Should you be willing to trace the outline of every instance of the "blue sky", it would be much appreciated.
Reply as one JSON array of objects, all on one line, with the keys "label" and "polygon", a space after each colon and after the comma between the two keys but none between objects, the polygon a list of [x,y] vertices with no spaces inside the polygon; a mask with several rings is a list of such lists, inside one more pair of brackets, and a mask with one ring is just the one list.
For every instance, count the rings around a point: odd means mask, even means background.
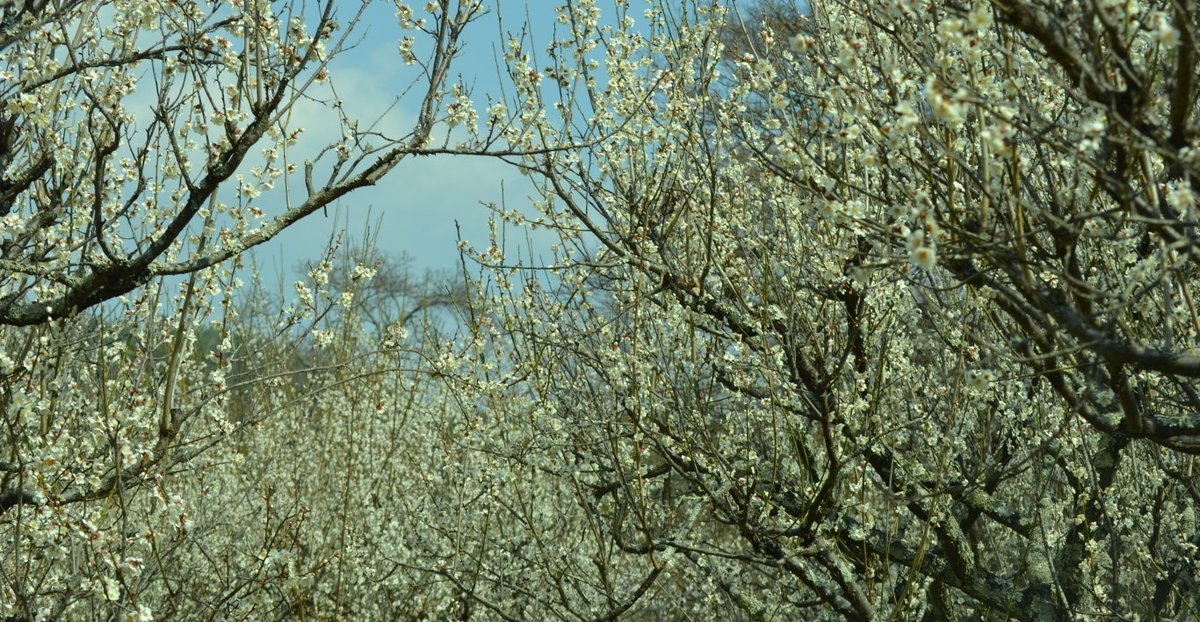
[{"label": "blue sky", "polygon": [[[340,229],[359,239],[368,225],[377,230],[377,248],[391,254],[409,253],[416,270],[453,268],[458,262],[455,221],[459,223],[464,238],[479,245],[486,244],[488,210],[481,203],[501,200],[502,193],[510,209],[525,206],[534,192],[529,180],[505,163],[490,158],[436,157],[405,160],[376,186],[353,193],[325,215],[319,212],[297,223],[271,241],[255,249],[252,256],[268,283],[282,275],[287,283],[295,278],[297,264],[320,256],[333,230]],[[362,41],[331,63],[333,83],[348,112],[373,119],[386,110],[412,78],[414,67],[404,66],[395,50],[399,32],[392,2],[372,2],[357,31]],[[466,44],[455,68],[468,84],[475,83],[474,96],[482,117],[486,93],[497,93],[500,85],[496,72],[500,38],[499,16],[506,31],[518,30],[528,19],[541,46],[553,28],[555,0],[510,1],[487,0],[488,13],[466,30]],[[415,115],[417,98],[406,98],[382,120],[384,126],[407,127]],[[309,133],[320,137],[329,112],[314,105],[300,113],[311,115],[311,122],[304,123]],[[346,20],[359,3],[346,2]],[[414,12],[424,3],[412,1]],[[336,127],[324,129],[337,133]]]}]

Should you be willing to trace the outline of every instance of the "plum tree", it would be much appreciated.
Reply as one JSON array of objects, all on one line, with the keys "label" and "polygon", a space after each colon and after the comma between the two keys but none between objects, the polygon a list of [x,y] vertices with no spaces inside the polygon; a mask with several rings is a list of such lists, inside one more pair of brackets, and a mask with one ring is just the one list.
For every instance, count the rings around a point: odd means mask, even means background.
[{"label": "plum tree", "polygon": [[[212,462],[198,458],[248,421],[229,410],[229,374],[235,368],[272,369],[250,336],[237,335],[235,290],[244,271],[241,255],[304,217],[379,179],[411,154],[437,151],[432,137],[438,124],[472,125],[469,91],[449,73],[467,25],[484,12],[481,1],[431,1],[420,14],[398,4],[396,18],[408,51],[417,114],[408,130],[358,124],[338,99],[329,62],[347,47],[368,3],[235,1],[27,0],[0,4],[0,409],[5,438],[0,465],[0,537],[5,551],[0,570],[0,617],[16,619],[134,619],[178,615],[258,616],[280,611],[261,592],[284,589],[256,550],[269,551],[281,535],[270,511],[259,547],[189,531],[188,517],[203,494],[184,499],[182,478],[205,480],[198,490],[257,495],[207,478]],[[281,318],[277,339],[307,318],[302,303],[296,316]],[[479,137],[467,136],[460,152],[483,152]],[[302,124],[320,116],[327,115],[310,139]],[[216,344],[200,351],[198,335]],[[247,559],[232,552],[250,546]]]},{"label": "plum tree", "polygon": [[[591,2],[571,2],[562,12],[565,33],[549,49],[563,114],[614,138],[580,154],[551,153],[524,161],[545,190],[534,225],[558,232],[560,252],[526,276],[512,267],[490,272],[490,299],[502,318],[481,320],[478,333],[514,368],[496,391],[529,395],[534,403],[507,417],[529,421],[524,441],[505,454],[526,481],[561,478],[557,512],[580,525],[567,553],[551,547],[537,562],[549,576],[589,577],[524,595],[499,579],[472,582],[479,601],[548,602],[568,611],[610,611],[637,598],[642,611],[717,608],[749,617],[1068,619],[1076,617],[1189,617],[1197,613],[1195,456],[1200,450],[1196,235],[1197,147],[1195,38],[1200,21],[1189,2],[888,1],[812,2],[796,7],[785,34],[768,19],[738,21],[738,7],[712,2],[650,5],[640,30],[626,14],[605,26]],[[534,529],[510,492],[495,501],[505,515]],[[733,54],[722,52],[730,27],[745,37]],[[479,261],[497,265],[498,246],[480,251]],[[604,62],[577,61],[588,50],[604,52]],[[548,287],[545,269],[562,277]]]},{"label": "plum tree", "polygon": [[[320,45],[335,53],[341,30],[293,24],[282,5],[235,3],[204,13],[177,2],[159,22],[136,3],[105,3],[93,30],[95,3],[5,5],[5,176],[3,249],[3,406],[6,440],[0,508],[7,555],[0,584],[3,615],[67,617],[729,619],[1190,619],[1197,611],[1200,316],[1196,310],[1196,8],[1183,1],[910,0],[748,3],[566,0],[543,48],[515,33],[503,45],[507,98],[493,100],[475,146],[518,165],[538,186],[530,206],[496,205],[490,242],[464,248],[462,285],[398,304],[370,283],[375,264],[365,256],[341,268],[332,255],[314,265],[292,303],[240,324],[232,294],[238,253],[335,197],[372,181],[407,154],[455,150],[427,144],[434,121],[473,126],[463,90],[446,85],[444,65],[479,4],[432,3],[425,22],[400,5],[401,24],[433,36],[434,51],[420,74],[430,85],[413,134],[379,149],[346,118],[347,137],[291,171],[285,107],[324,78]],[[255,195],[292,176],[301,199],[257,223]],[[444,302],[460,323],[439,329],[406,310]],[[118,106],[150,82],[161,96],[142,118]],[[520,228],[554,239],[545,251],[511,246]],[[247,141],[268,143],[263,167],[254,169]],[[165,321],[154,305],[170,295],[176,313]],[[186,273],[177,290],[157,278]]]}]

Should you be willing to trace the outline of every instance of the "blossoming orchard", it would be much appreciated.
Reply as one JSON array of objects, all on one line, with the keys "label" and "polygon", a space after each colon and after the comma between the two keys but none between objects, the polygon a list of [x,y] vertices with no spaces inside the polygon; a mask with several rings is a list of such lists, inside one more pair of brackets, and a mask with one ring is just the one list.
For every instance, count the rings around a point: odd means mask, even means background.
[{"label": "blossoming orchard", "polygon": [[[474,92],[460,53],[468,37],[484,37],[498,7],[480,0],[394,1],[398,101],[415,112],[402,132],[356,116],[339,98],[337,59],[359,41],[365,4],[327,0],[19,0],[0,4],[0,618],[7,620],[343,619],[614,620],[1183,620],[1200,618],[1200,245],[1197,204],[1200,187],[1200,6],[1188,0],[611,0],[560,0],[554,24],[501,24],[499,92]],[[479,209],[492,238],[462,242],[457,273],[420,277],[379,241],[336,238],[297,282],[272,288],[247,267],[246,251],[404,166],[412,156],[499,158],[532,179],[537,194]]]}]

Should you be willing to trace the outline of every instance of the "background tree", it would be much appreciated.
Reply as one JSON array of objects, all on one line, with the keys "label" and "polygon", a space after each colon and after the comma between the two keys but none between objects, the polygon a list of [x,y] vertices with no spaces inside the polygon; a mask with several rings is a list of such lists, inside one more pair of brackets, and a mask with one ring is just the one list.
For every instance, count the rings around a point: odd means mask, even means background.
[{"label": "background tree", "polygon": [[[453,312],[429,294],[450,287],[407,277],[393,259],[362,249],[316,260],[296,287],[307,290],[292,305],[263,309],[249,301],[240,306],[234,349],[255,354],[236,382],[232,373],[225,409],[231,429],[172,478],[175,493],[188,502],[188,537],[161,562],[175,579],[147,583],[152,601],[170,604],[174,616],[188,618],[218,615],[237,618],[378,619],[444,618],[457,610],[455,594],[415,579],[400,566],[428,552],[428,531],[455,519],[441,509],[452,506],[460,472],[470,466],[448,443],[465,429],[451,392],[443,390],[427,358],[448,340],[444,316]],[[378,326],[372,321],[398,311],[398,320]],[[384,273],[394,278],[375,282]]]}]

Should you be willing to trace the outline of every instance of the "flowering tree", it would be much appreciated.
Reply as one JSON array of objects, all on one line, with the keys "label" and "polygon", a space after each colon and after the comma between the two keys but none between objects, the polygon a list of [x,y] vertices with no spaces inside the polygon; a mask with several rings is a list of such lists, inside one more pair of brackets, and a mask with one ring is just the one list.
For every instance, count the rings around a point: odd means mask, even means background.
[{"label": "flowering tree", "polygon": [[[478,441],[493,465],[458,536],[477,544],[427,572],[495,613],[522,619],[538,609],[606,619],[637,610],[650,617],[684,610],[754,618],[1070,619],[1076,617],[1185,618],[1196,615],[1200,430],[1200,318],[1196,311],[1196,41],[1200,18],[1188,2],[889,1],[810,2],[787,31],[754,27],[721,2],[649,3],[646,12],[603,16],[592,2],[568,2],[544,73],[518,41],[509,48],[514,76],[535,75],[550,83],[520,91],[519,108],[557,89],[557,112],[580,132],[615,135],[588,152],[545,154],[522,162],[543,184],[538,216],[501,215],[559,233],[558,252],[526,273],[506,259],[502,239],[477,254],[491,287],[479,289],[472,360],[504,362],[463,377],[490,411],[494,437]],[[732,55],[721,51],[731,29],[746,36]]]},{"label": "flowering tree", "polygon": [[[230,2],[34,1],[0,3],[0,405],[5,439],[0,464],[0,616],[13,619],[101,619],[183,615],[250,617],[281,614],[289,602],[265,555],[285,543],[290,518],[266,511],[258,541],[221,539],[219,524],[193,533],[190,520],[213,491],[269,499],[271,495],[211,478],[214,461],[199,457],[256,419],[228,407],[241,381],[280,371],[264,360],[263,338],[287,339],[301,326],[317,341],[329,339],[316,323],[322,296],[294,305],[267,334],[242,331],[233,297],[243,268],[238,256],[316,210],[377,181],[410,154],[448,150],[481,153],[485,140],[472,133],[458,148],[433,141],[437,124],[474,128],[466,87],[452,84],[450,70],[466,26],[484,11],[478,0],[428,2],[424,14],[397,4],[402,60],[412,65],[412,83],[396,91],[415,94],[416,119],[406,131],[357,121],[342,106],[328,62],[346,47],[367,3],[235,1]],[[328,117],[309,139],[302,117],[322,109]],[[312,285],[319,294],[326,283],[318,270]]]},{"label": "flowering tree", "polygon": [[[765,3],[766,10],[714,0],[632,3],[567,0],[547,47],[514,34],[503,49],[511,87],[478,129],[464,90],[445,81],[458,36],[479,4],[434,2],[424,21],[401,4],[400,25],[432,37],[427,58],[415,39],[402,38],[399,55],[417,65],[423,96],[412,133],[395,139],[341,116],[338,138],[293,166],[290,154],[304,146],[285,112],[322,88],[326,60],[344,40],[327,3],[307,25],[311,5],[234,4],[30,3],[3,5],[5,203],[0,304],[5,452],[0,467],[1,605],[10,617],[533,618],[956,619],[1185,618],[1197,616],[1197,586],[1200,316],[1195,309],[1195,9],[1187,3],[1023,0]],[[356,187],[372,183],[407,154],[458,150],[430,141],[437,120],[466,128],[473,148],[507,156],[539,184],[532,211],[497,206],[491,245],[465,248],[463,288],[396,301],[378,296],[374,261],[324,259],[297,286],[295,304],[258,309],[233,300],[240,252]],[[518,256],[508,242],[519,225],[556,237],[545,256]],[[444,303],[464,328],[455,338],[418,309]],[[263,196],[286,195],[277,214]]]}]

